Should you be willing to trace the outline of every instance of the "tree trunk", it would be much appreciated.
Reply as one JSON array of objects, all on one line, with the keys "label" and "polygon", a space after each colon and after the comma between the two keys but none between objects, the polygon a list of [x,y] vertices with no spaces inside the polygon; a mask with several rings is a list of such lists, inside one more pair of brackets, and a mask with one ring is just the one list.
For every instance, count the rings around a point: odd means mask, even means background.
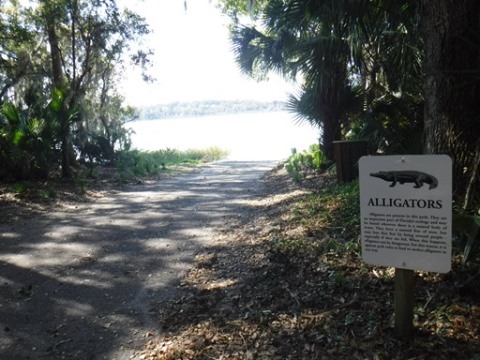
[{"label": "tree trunk", "polygon": [[[425,153],[430,154],[447,154],[451,156],[454,164],[454,195],[457,200],[464,202],[466,196],[473,197],[475,192],[467,191],[474,167],[475,151],[479,144],[477,129],[480,122],[480,108],[478,104],[480,96],[480,2],[476,0],[421,0],[425,42]],[[477,179],[476,190],[480,184]]]},{"label": "tree trunk", "polygon": [[323,150],[324,154],[329,161],[335,161],[335,157],[334,146],[333,142],[341,139],[341,129],[340,122],[337,116],[333,116],[335,117],[331,119],[326,119],[323,123],[322,131],[321,144],[321,149]]},{"label": "tree trunk", "polygon": [[[71,168],[70,155],[70,150],[71,146],[70,141],[70,128],[68,116],[68,103],[65,94],[64,94],[61,108],[58,113],[58,119],[60,132],[62,163],[62,177],[67,178],[73,178],[73,173]],[[65,81],[63,72],[62,61],[58,39],[55,29],[55,22],[47,20],[47,31],[50,48],[50,55],[51,59],[53,84],[55,88],[61,91],[66,91]]]},{"label": "tree trunk", "polygon": [[54,26],[54,22],[47,22],[47,29],[48,37],[50,48],[50,55],[52,67],[52,72],[53,82],[55,86],[59,87],[63,85],[64,79],[63,73],[62,62],[58,39]]},{"label": "tree trunk", "polygon": [[345,65],[347,61],[344,57],[344,53],[342,48],[343,44],[337,45],[336,52],[329,58],[324,60],[323,69],[323,73],[319,81],[318,92],[320,96],[320,100],[318,105],[322,126],[322,148],[328,160],[333,162],[335,161],[333,141],[341,140],[342,121],[346,116],[346,92],[347,77]]}]

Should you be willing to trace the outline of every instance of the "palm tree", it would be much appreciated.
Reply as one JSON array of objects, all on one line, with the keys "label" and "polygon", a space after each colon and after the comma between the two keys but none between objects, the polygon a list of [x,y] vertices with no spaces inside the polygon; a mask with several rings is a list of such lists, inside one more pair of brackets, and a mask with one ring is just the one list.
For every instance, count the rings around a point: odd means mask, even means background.
[{"label": "palm tree", "polygon": [[308,121],[321,129],[321,146],[328,160],[333,160],[333,141],[341,137],[341,124],[345,117],[345,100],[349,91],[347,68],[349,49],[343,38],[344,28],[335,18],[337,9],[328,5],[342,3],[331,1],[317,2],[315,8],[310,2],[302,0],[285,1],[273,0],[266,5],[263,20],[264,31],[259,31],[255,28],[238,25],[233,32],[234,49],[241,69],[250,74],[271,70],[275,70],[290,78],[301,76],[304,82],[297,95],[291,95],[288,106],[297,113],[298,119]]},{"label": "palm tree", "polygon": [[421,72],[421,59],[418,47],[418,35],[412,31],[418,22],[414,7],[407,1],[380,0],[376,1],[320,0],[315,1],[301,0],[271,0],[262,3],[263,15],[260,30],[251,26],[235,25],[232,37],[238,64],[246,72],[253,75],[271,70],[277,71],[290,78],[303,78],[298,94],[292,94],[288,102],[289,108],[296,113],[299,120],[305,120],[321,128],[321,145],[328,159],[333,160],[333,141],[339,139],[349,130],[352,114],[368,110],[375,99],[385,95],[385,91],[401,93],[413,88],[412,83],[418,84],[418,81],[406,81],[414,76],[418,79]]}]

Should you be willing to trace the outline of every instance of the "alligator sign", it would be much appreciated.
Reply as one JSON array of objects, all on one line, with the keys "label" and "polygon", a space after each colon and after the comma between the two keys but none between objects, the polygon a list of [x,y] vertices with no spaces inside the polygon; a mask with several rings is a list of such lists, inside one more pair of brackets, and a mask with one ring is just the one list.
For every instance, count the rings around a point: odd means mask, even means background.
[{"label": "alligator sign", "polygon": [[391,183],[390,187],[394,187],[398,183],[402,184],[407,183],[414,183],[416,188],[421,188],[425,183],[430,185],[428,189],[433,189],[437,187],[438,181],[434,176],[418,171],[410,171],[407,170],[403,171],[382,171],[370,174],[370,176],[378,178],[386,181]]},{"label": "alligator sign", "polygon": [[439,272],[449,272],[451,265],[451,196],[452,188],[451,159],[444,155],[405,155],[403,156],[363,156],[359,162],[361,217],[362,245],[362,255],[365,262],[374,265],[388,266],[405,269]]}]

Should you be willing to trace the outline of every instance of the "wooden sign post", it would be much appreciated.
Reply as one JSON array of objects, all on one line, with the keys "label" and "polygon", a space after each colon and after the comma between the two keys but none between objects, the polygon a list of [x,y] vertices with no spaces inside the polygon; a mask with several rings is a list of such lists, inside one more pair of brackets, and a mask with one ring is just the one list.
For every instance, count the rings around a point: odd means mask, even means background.
[{"label": "wooden sign post", "polygon": [[405,155],[403,156],[365,156],[361,158],[359,164],[362,247],[362,257],[366,263],[381,266],[395,267],[395,289],[394,293],[395,321],[395,333],[398,338],[409,342],[413,337],[414,281],[414,270],[419,270],[444,273],[450,271],[451,265],[452,183],[452,160],[446,155]]},{"label": "wooden sign post", "polygon": [[404,341],[410,341],[413,337],[413,320],[414,316],[413,312],[414,308],[414,271],[412,270],[396,268],[395,271],[394,306],[395,320],[395,336]]}]

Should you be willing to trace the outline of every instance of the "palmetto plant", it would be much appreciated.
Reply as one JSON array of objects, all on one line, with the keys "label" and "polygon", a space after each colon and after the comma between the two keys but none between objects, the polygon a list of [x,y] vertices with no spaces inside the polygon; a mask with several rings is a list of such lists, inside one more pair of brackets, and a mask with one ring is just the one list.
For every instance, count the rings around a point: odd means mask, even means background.
[{"label": "palmetto plant", "polygon": [[378,151],[384,154],[421,154],[423,151],[423,102],[421,98],[415,98],[406,94],[400,98],[387,94],[372,101],[367,110],[358,115],[359,119],[354,126],[352,133],[353,138],[368,141],[372,152]]},{"label": "palmetto plant", "polygon": [[29,116],[28,112],[22,110],[9,102],[3,104],[0,110],[0,177],[12,177],[17,180],[35,177],[46,177],[53,164],[55,161],[52,137],[53,132],[46,120],[35,116]]}]

